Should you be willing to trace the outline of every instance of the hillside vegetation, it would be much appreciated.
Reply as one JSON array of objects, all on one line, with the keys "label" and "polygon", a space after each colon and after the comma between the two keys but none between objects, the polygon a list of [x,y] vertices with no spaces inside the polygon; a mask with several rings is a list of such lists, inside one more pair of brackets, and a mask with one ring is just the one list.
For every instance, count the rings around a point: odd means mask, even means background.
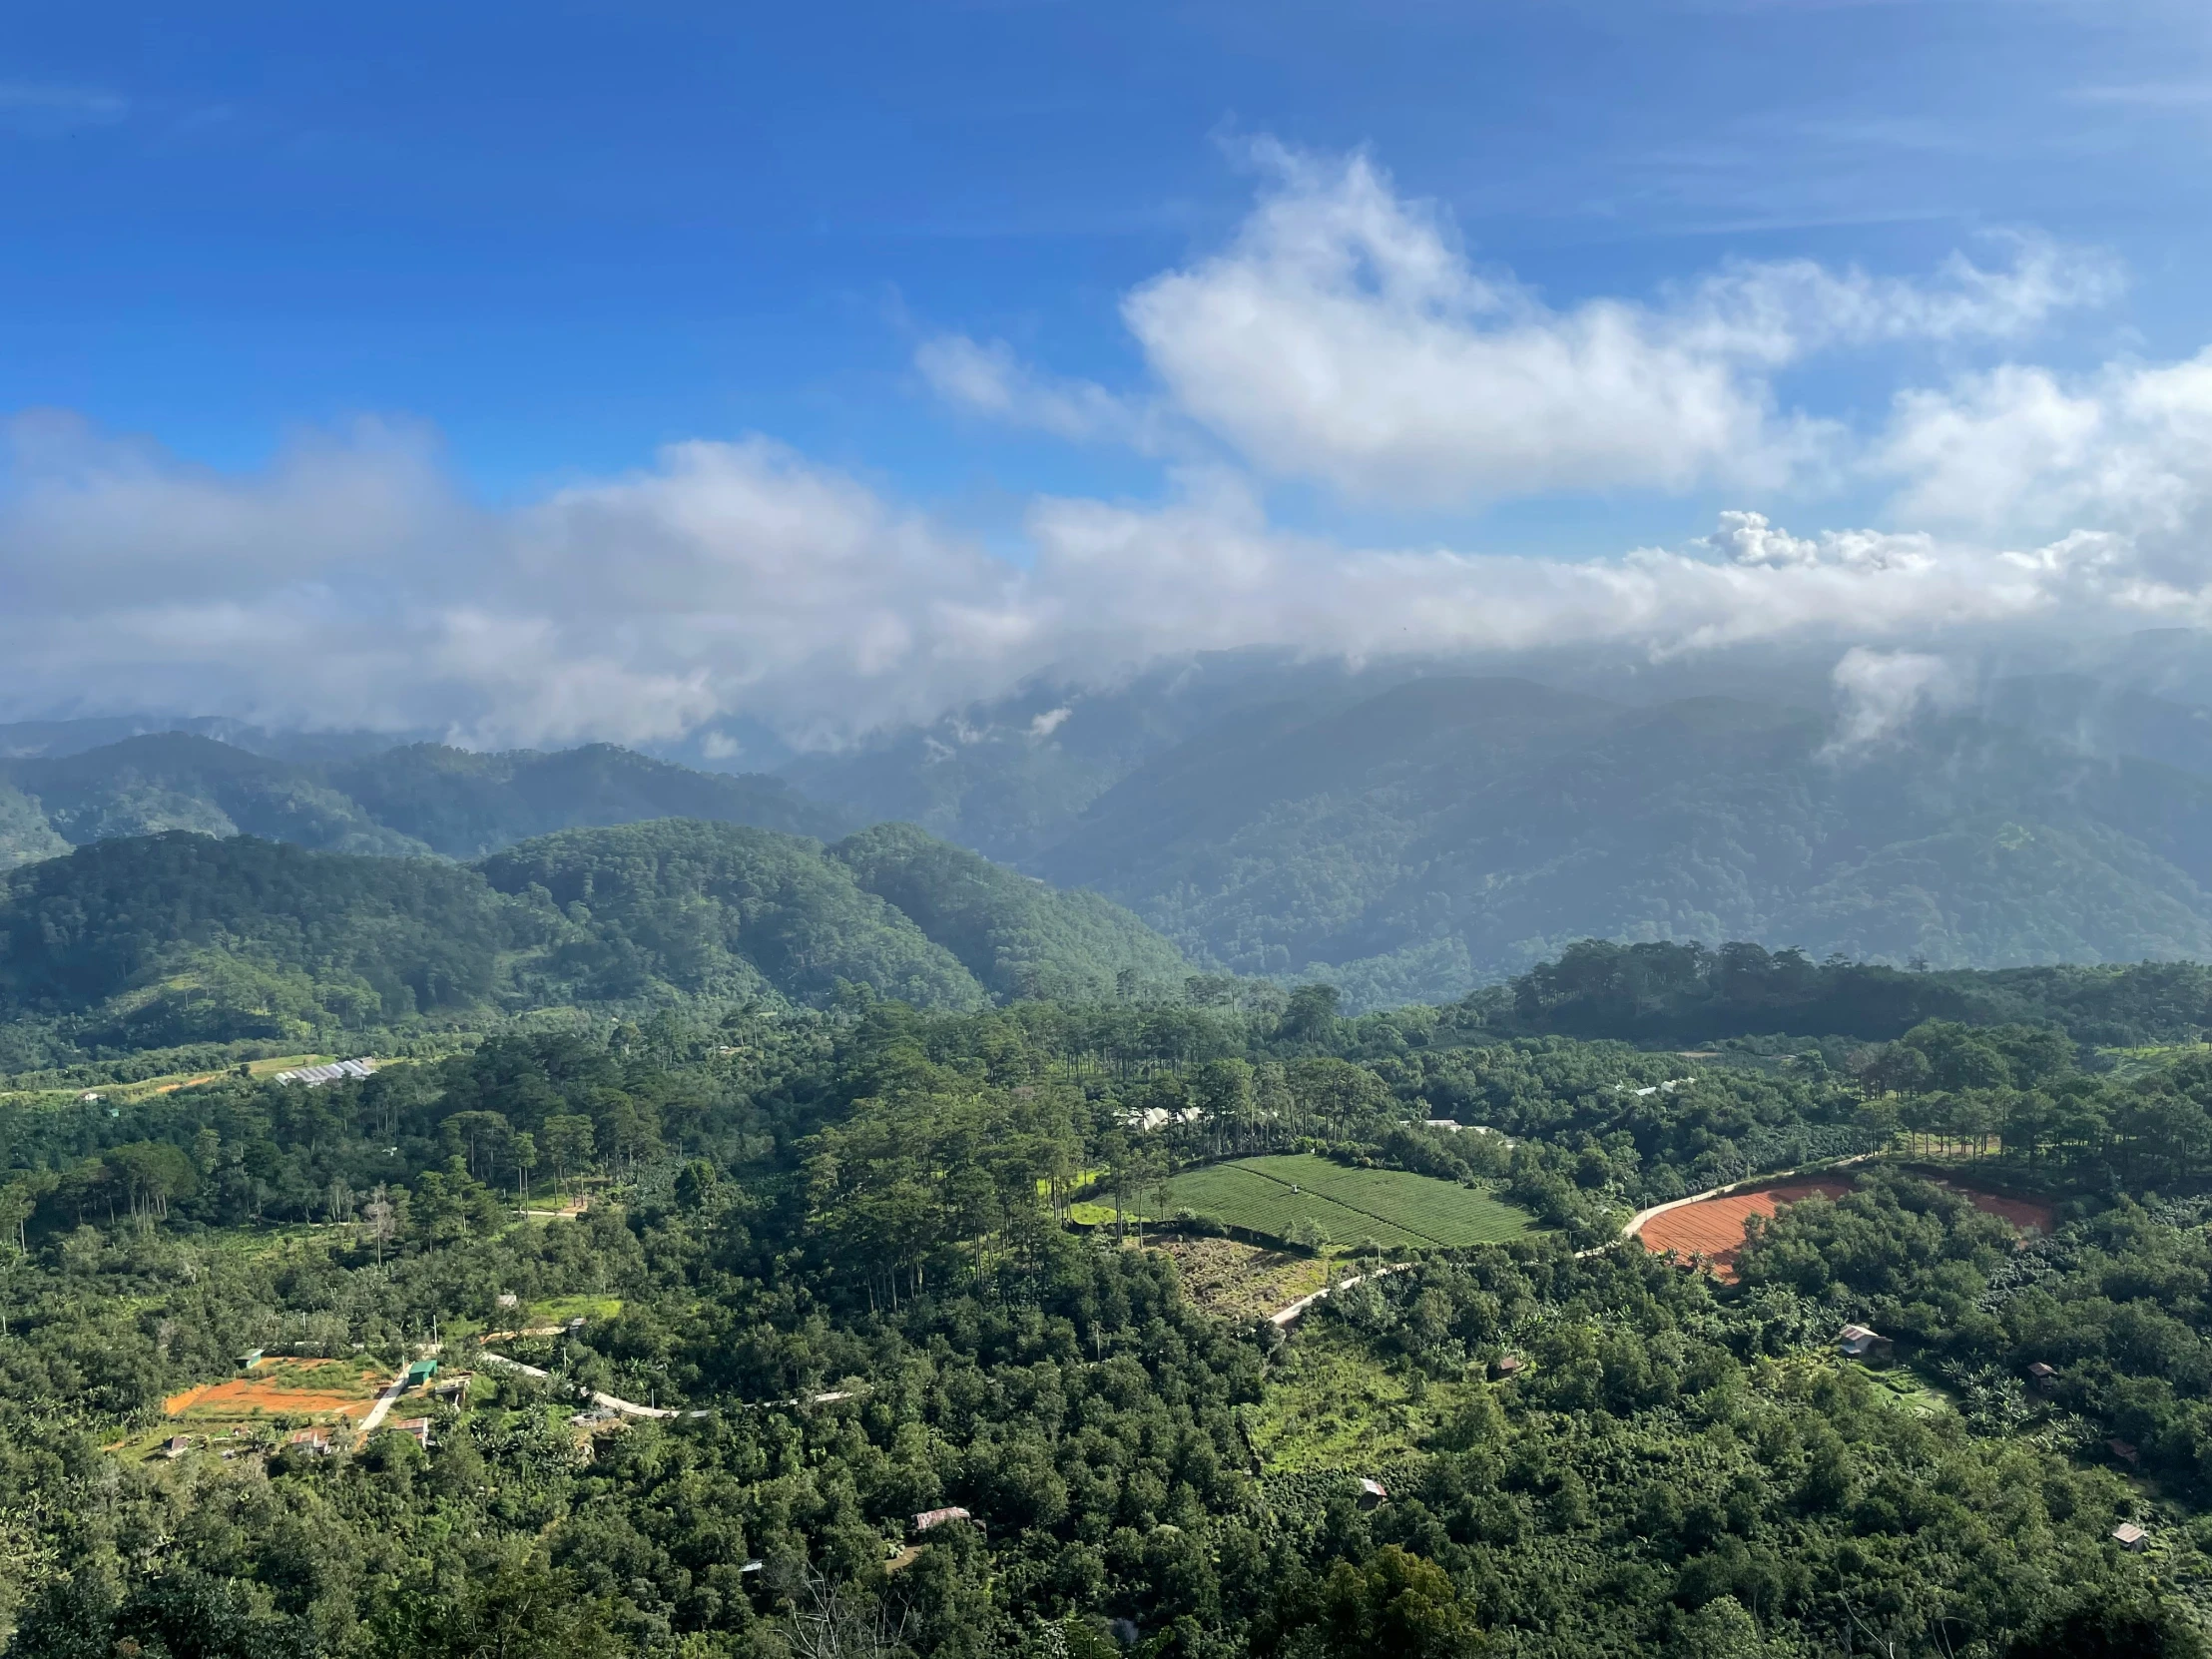
[{"label": "hillside vegetation", "polygon": [[850,988],[931,1008],[977,1008],[1027,982],[1103,994],[1123,976],[1176,978],[1182,964],[1171,946],[1092,895],[1062,895],[909,830],[885,830],[839,846],[742,826],[666,820],[538,837],[470,867],[435,859],[320,853],[275,841],[174,832],[104,841],[13,871],[0,889],[0,1065],[18,1071],[96,1052],[465,1023],[510,1010],[577,1004],[656,1005],[707,997],[823,1005]]},{"label": "hillside vegetation", "polygon": [[[2207,1211],[2201,1191],[2212,1133],[2212,1069],[2194,1048],[2098,1075],[2050,1028],[1925,1024],[1844,1070],[1768,1070],[1587,1038],[1484,1035],[1456,1007],[1340,1018],[1322,993],[1195,982],[1186,996],[934,1011],[848,1000],[831,1011],[717,1001],[524,1033],[311,1091],[228,1072],[162,1094],[0,1106],[0,1237],[10,1294],[0,1344],[0,1615],[11,1659],[118,1652],[350,1659],[393,1653],[777,1659],[830,1633],[843,1653],[884,1654],[886,1630],[916,1659],[1113,1654],[1130,1624],[1157,1659],[1570,1659],[1840,1652],[1948,1653],[1966,1659],[2202,1659],[2212,1606]],[[1210,1180],[1305,1188],[1349,1215],[1399,1216],[1382,1276],[1367,1244],[1311,1266],[1337,1289],[1293,1325],[1209,1316],[1133,1227],[1068,1227],[1086,1188],[1137,1201]],[[1728,1285],[1613,1240],[1628,1209],[1820,1151],[1879,1151],[1902,1128],[1953,1148],[1945,1179],[2044,1191],[2060,1221],[2032,1245],[1960,1195],[1891,1162],[1852,1166],[1745,1246]],[[664,826],[562,834],[511,868],[597,920],[712,890],[767,907],[815,879],[779,863],[768,832]],[[406,1392],[392,1416],[424,1434],[351,1432],[371,1387],[426,1352],[434,1328],[441,1381],[468,1371],[466,1393]],[[1843,1323],[1876,1325],[1896,1352],[1871,1367],[1835,1353]],[[490,1337],[554,1309],[585,1320],[556,1337]],[[1504,1134],[1441,1134],[1424,1122],[1441,1105]],[[310,1422],[331,1439],[326,1455],[286,1438]]]}]

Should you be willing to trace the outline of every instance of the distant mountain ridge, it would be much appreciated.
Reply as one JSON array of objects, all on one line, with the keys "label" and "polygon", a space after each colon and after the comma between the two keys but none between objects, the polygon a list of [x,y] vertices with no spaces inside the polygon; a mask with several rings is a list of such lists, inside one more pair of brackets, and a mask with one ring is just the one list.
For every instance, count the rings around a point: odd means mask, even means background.
[{"label": "distant mountain ridge", "polygon": [[477,753],[420,743],[320,764],[287,761],[189,733],[146,734],[64,754],[0,760],[0,868],[109,838],[184,830],[215,835],[252,834],[320,850],[392,855],[431,853],[467,859],[558,830],[681,817],[742,824],[830,840],[855,827],[846,814],[806,799],[782,781],[764,776],[702,773],[605,744],[558,752]]}]

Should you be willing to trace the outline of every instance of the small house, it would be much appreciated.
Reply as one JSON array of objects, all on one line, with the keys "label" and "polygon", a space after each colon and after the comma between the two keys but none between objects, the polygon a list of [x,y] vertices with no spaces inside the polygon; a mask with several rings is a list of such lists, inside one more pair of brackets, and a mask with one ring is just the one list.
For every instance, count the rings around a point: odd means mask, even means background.
[{"label": "small house", "polygon": [[251,1370],[262,1362],[265,1356],[265,1349],[257,1347],[243,1353],[239,1358],[239,1366],[241,1370]]},{"label": "small house", "polygon": [[2124,1549],[2134,1553],[2142,1553],[2147,1546],[2148,1536],[2144,1528],[2132,1522],[2127,1522],[2115,1527],[2109,1537]]},{"label": "small house", "polygon": [[2140,1458],[2139,1447],[2118,1437],[2106,1439],[2105,1444],[2108,1451],[2115,1459],[2131,1466],[2139,1465]]},{"label": "small house", "polygon": [[192,1448],[193,1436],[185,1434],[179,1434],[169,1438],[162,1447],[162,1455],[173,1460],[181,1457]]},{"label": "small house", "polygon": [[452,1401],[457,1404],[465,1404],[472,1384],[472,1374],[465,1372],[451,1375],[435,1382],[429,1386],[428,1393],[435,1399]]},{"label": "small house", "polygon": [[938,1525],[953,1521],[964,1521],[973,1519],[970,1513],[965,1507],[947,1506],[920,1512],[913,1517],[913,1529],[918,1532],[928,1530]]},{"label": "small house", "polygon": [[2042,1362],[2038,1362],[2026,1367],[2026,1373],[2030,1386],[2042,1391],[2048,1391],[2055,1387],[2057,1381],[2057,1374],[2054,1368]]},{"label": "small house", "polygon": [[1506,1355],[1494,1362],[1491,1368],[1492,1375],[1500,1381],[1516,1377],[1522,1369],[1522,1362],[1517,1356]]},{"label": "small house", "polygon": [[1368,1509],[1374,1508],[1388,1500],[1388,1494],[1384,1485],[1379,1481],[1372,1478],[1364,1477],[1358,1481],[1360,1507]]},{"label": "small house", "polygon": [[438,1362],[434,1359],[423,1359],[412,1363],[407,1369],[402,1387],[410,1388],[427,1385],[438,1370]]},{"label": "small house", "polygon": [[320,1427],[308,1427],[293,1431],[287,1436],[286,1446],[305,1454],[318,1456],[330,1454],[333,1448],[329,1434]]},{"label": "small house", "polygon": [[398,1420],[386,1424],[394,1431],[412,1436],[426,1450],[430,1443],[430,1419],[426,1416]]},{"label": "small house", "polygon": [[1839,1335],[1839,1351],[1844,1358],[1858,1360],[1885,1360],[1891,1357],[1894,1347],[1892,1341],[1870,1328],[1859,1325],[1846,1325]]}]

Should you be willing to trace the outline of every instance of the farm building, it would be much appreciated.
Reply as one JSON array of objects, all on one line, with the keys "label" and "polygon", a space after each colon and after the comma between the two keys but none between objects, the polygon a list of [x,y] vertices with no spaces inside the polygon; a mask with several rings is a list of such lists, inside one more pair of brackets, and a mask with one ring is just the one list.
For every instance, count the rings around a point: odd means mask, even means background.
[{"label": "farm building", "polygon": [[327,1431],[318,1427],[309,1427],[296,1430],[287,1436],[286,1446],[310,1455],[328,1455],[335,1449]]},{"label": "farm building", "polygon": [[171,1459],[180,1458],[191,1449],[193,1442],[193,1435],[180,1434],[170,1437],[164,1444],[162,1450],[164,1456]]},{"label": "farm building", "polygon": [[433,1359],[424,1359],[411,1363],[406,1372],[403,1386],[409,1388],[427,1385],[438,1370],[438,1362]]},{"label": "farm building", "polygon": [[2113,1436],[2105,1441],[2106,1448],[2115,1459],[2132,1466],[2138,1464],[2140,1460],[2139,1448],[2135,1444]]},{"label": "farm building", "polygon": [[426,1449],[430,1443],[430,1419],[426,1417],[415,1417],[394,1421],[386,1425],[395,1431],[409,1435]]},{"label": "farm building", "polygon": [[2146,1548],[2148,1540],[2147,1532],[2140,1525],[2131,1522],[2118,1525],[2109,1536],[2123,1548],[2132,1552],[2140,1553]]},{"label": "farm building", "polygon": [[2031,1386],[2047,1391],[2056,1385],[2057,1374],[2054,1368],[2044,1363],[2038,1362],[2029,1366],[2026,1373]]},{"label": "farm building", "polygon": [[1373,1508],[1386,1501],[1389,1495],[1384,1485],[1376,1479],[1364,1477],[1359,1480],[1359,1503],[1364,1508]]},{"label": "farm building", "polygon": [[1893,1351],[1892,1341],[1870,1328],[1859,1325],[1846,1325],[1839,1336],[1839,1351],[1846,1359],[1877,1360],[1890,1358]]},{"label": "farm building", "polygon": [[377,1070],[377,1062],[370,1058],[355,1058],[276,1073],[275,1081],[312,1087],[343,1080],[365,1080]]},{"label": "farm building", "polygon": [[1496,1361],[1491,1368],[1493,1376],[1500,1380],[1508,1379],[1517,1375],[1522,1368],[1522,1363],[1517,1356],[1507,1355]]},{"label": "farm building", "polygon": [[965,1507],[948,1506],[917,1513],[913,1518],[913,1530],[925,1531],[945,1522],[973,1519],[970,1513]]}]

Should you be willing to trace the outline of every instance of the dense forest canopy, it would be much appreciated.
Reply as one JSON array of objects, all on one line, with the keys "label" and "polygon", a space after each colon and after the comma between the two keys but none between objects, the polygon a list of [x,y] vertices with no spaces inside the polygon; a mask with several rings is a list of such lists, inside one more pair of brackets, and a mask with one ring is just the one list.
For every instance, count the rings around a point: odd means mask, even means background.
[{"label": "dense forest canopy", "polygon": [[[1023,989],[1095,994],[1125,980],[1179,980],[1184,967],[1173,947],[1095,895],[1061,894],[913,831],[887,826],[835,845],[740,825],[664,820],[539,837],[475,865],[311,852],[285,843],[183,832],[101,841],[0,877],[0,1065],[12,1071],[147,1048],[239,1041],[352,1041],[537,1007],[762,998],[781,1005],[827,1002],[847,986],[925,1006],[974,1007]],[[915,907],[919,921],[876,889]]]},{"label": "dense forest canopy", "polygon": [[[1890,1040],[1758,1033],[1694,1057],[1605,1037],[1494,1029],[1565,1005],[1596,1026],[1587,960],[1543,977],[1544,996],[1347,1016],[1334,993],[1202,978],[1060,998],[916,1008],[891,998],[700,994],[657,1011],[455,1031],[455,1051],[312,1089],[225,1070],[189,1086],[1,1103],[0,1507],[14,1543],[0,1572],[11,1654],[688,1653],[1108,1654],[1129,1643],[1152,1655],[2199,1654],[2212,1604],[2212,1463],[2204,1459],[2206,1204],[2186,1196],[2212,1163],[2212,1065],[2190,1046],[2124,1068],[2047,1020],[1921,1019]],[[793,867],[789,838],[678,825],[550,837],[468,889],[560,926],[580,957],[701,902],[807,903],[834,857]],[[1508,1244],[1310,1257],[1153,1204],[1170,1172],[1300,1149],[1336,1166],[1477,1187],[1530,1217],[1536,1233]],[[428,1444],[385,1432],[321,1457],[292,1444],[281,1416],[163,1455],[167,1402],[221,1382],[254,1350],[391,1375],[435,1335],[444,1364],[472,1371],[468,1395],[420,1396]],[[1753,1229],[1729,1284],[1615,1241],[1628,1212],[1750,1175],[1889,1148],[1945,1153],[1944,1176],[2048,1193],[2061,1223],[2037,1243],[1894,1157]],[[301,949],[364,891],[295,888],[306,853],[178,835],[76,854],[124,870],[147,847],[179,883],[218,847],[247,854],[225,877],[300,910]],[[1862,988],[1839,967],[1742,958],[1653,982],[1711,1017],[1795,985],[1796,1008],[1847,1007]],[[1289,1327],[1203,1299],[1184,1281],[1205,1250],[1241,1251],[1244,1275],[1370,1274]],[[88,943],[105,926],[243,912],[171,893],[112,893],[51,971],[130,974]],[[929,873],[934,844],[903,830],[847,849],[864,898]],[[1905,1363],[1873,1371],[1834,1359],[1835,1331],[1855,1319],[1880,1328]],[[980,964],[991,937],[963,886],[925,913]],[[2148,1019],[2173,993],[2156,979],[2096,1015]],[[1019,910],[996,924],[1017,951],[1049,922]],[[577,1389],[683,1414],[613,1414]],[[2145,1525],[2155,1556],[2112,1543],[2120,1525]],[[82,894],[46,865],[24,891]]]},{"label": "dense forest canopy", "polygon": [[[549,833],[463,865],[182,832],[101,840],[11,872],[0,907],[0,1574],[8,1656],[647,1655],[1356,1659],[1386,1655],[2202,1655],[2212,1627],[2211,982],[2196,964],[1936,972],[1730,946],[1584,943],[1459,1002],[1357,1012],[1334,987],[1199,974],[1131,915],[895,825],[824,842],[730,823],[675,819]],[[1736,1248],[1684,1260],[1623,1234],[1632,1217],[1787,1171],[1798,1199],[1743,1209]],[[313,1049],[382,1060],[314,1086],[284,1079]],[[1872,1361],[1837,1352],[1847,1326],[1875,1333]]]}]

